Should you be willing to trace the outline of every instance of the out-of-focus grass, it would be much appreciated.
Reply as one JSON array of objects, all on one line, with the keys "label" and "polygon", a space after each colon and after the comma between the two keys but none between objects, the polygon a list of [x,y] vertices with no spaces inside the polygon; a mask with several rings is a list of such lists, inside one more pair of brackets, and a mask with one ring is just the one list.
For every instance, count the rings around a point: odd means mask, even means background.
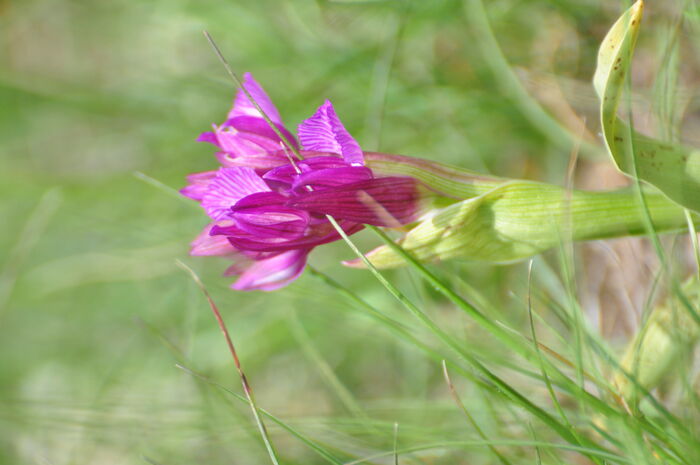
[{"label": "out-of-focus grass", "polygon": [[[239,385],[223,341],[197,288],[173,262],[183,258],[199,272],[227,319],[260,405],[344,461],[388,452],[378,463],[390,462],[397,421],[399,450],[439,443],[439,448],[400,454],[401,463],[494,463],[495,457],[451,399],[439,361],[390,333],[352,302],[308,273],[291,287],[272,294],[228,291],[223,260],[186,258],[187,244],[206,221],[200,210],[133,175],[138,171],[176,189],[187,173],[214,168],[213,149],[193,139],[226,114],[234,90],[200,32],[209,29],[238,71],[252,71],[273,97],[290,128],[306,117],[326,98],[331,98],[344,122],[365,149],[415,155],[500,175],[563,183],[569,156],[561,138],[545,131],[493,74],[493,64],[484,59],[484,39],[459,1],[151,1],[0,1],[0,310],[0,463],[146,463],[264,463],[268,460],[245,405],[174,366],[177,362],[237,391]],[[585,116],[590,145],[598,144],[595,100],[590,85],[598,43],[623,6],[603,1],[520,2],[507,0],[485,3],[497,39],[525,91],[540,99],[547,113],[573,131]],[[637,54],[634,81],[642,127],[670,137],[697,137],[697,100],[691,90],[697,83],[697,7],[692,1],[650,6]],[[580,247],[579,300],[616,348],[629,336],[650,292],[655,256],[642,242],[631,253],[628,242]],[[574,452],[557,453],[551,430],[461,373],[451,373],[464,404],[490,441],[516,441],[497,447],[516,463],[586,463]],[[404,271],[389,276],[441,326],[454,329],[461,343],[547,411],[557,415],[544,383],[517,372],[512,353],[487,336],[432,289]],[[500,267],[454,262],[437,269],[483,309],[529,336],[526,299],[527,271],[524,264]],[[436,351],[439,344],[396,305],[367,272],[339,268],[338,261],[352,254],[340,242],[315,251],[311,263],[408,328]],[[534,313],[543,342],[568,351],[567,341],[553,336],[563,325],[554,317],[570,302],[553,253],[535,264]],[[607,159],[592,150],[579,160],[580,185],[599,187],[621,182]],[[325,463],[313,451],[272,423],[272,438],[285,463]],[[680,63],[680,85],[673,87],[674,70],[665,68],[654,81],[660,66]],[[576,412],[575,400],[561,393],[563,407]],[[362,246],[377,243],[368,235],[356,238]],[[571,421],[586,422],[585,409]]]}]

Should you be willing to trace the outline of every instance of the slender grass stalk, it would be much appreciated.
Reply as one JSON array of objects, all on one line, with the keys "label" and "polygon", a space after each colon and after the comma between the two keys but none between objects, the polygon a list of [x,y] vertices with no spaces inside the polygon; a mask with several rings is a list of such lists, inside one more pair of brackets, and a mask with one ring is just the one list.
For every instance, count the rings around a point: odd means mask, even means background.
[{"label": "slender grass stalk", "polygon": [[[287,149],[300,159],[304,158],[294,144],[282,133],[274,122],[270,118],[246,88],[238,76],[233,70],[214,40],[207,30],[202,32],[230,77],[233,81],[244,93],[248,99],[254,106],[269,126],[285,145]],[[296,168],[295,160],[289,156],[290,163]]]},{"label": "slender grass stalk", "polygon": [[[324,447],[302,434],[282,420],[264,409],[259,408],[258,411],[264,416],[299,440],[313,450],[326,461],[335,465],[345,465],[347,464],[336,457]],[[220,390],[242,402],[251,405],[249,399],[214,381],[200,373],[195,372],[195,371],[180,364],[175,365],[184,372]]]},{"label": "slender grass stalk", "polygon": [[553,404],[564,422],[568,427],[573,429],[571,424],[560,403],[555,393],[548,375],[540,349],[540,345],[537,338],[533,319],[531,290],[532,280],[532,267],[533,263],[531,259],[528,266],[528,285],[527,304],[529,324],[534,347],[540,364],[540,369],[547,388],[548,392]]},{"label": "slender grass stalk", "polygon": [[2,321],[8,309],[8,304],[20,270],[30,252],[34,247],[47,227],[50,221],[62,202],[62,195],[60,189],[54,188],[45,192],[40,199],[37,206],[33,209],[19,235],[16,243],[9,253],[0,273],[0,321]]},{"label": "slender grass stalk", "polygon": [[687,223],[694,255],[696,267],[696,274],[700,279],[700,246],[698,242],[697,232],[693,221],[691,212],[687,209],[685,209],[686,221]]},{"label": "slender grass stalk", "polygon": [[175,199],[198,210],[202,210],[197,203],[188,198],[183,196],[178,190],[171,187],[159,180],[139,171],[136,171],[132,173],[135,178],[138,179],[148,185],[153,187]]},{"label": "slender grass stalk", "polygon": [[[589,457],[595,457],[598,461],[605,460],[611,463],[630,464],[637,465],[630,459],[608,452],[598,450],[594,448],[590,448],[579,446],[541,441],[519,440],[493,440],[485,441],[444,441],[413,446],[397,450],[398,454],[405,454],[423,451],[453,448],[460,448],[465,449],[469,448],[494,446],[495,447],[538,447],[542,449],[578,452]],[[343,465],[357,465],[386,457],[390,457],[394,452],[392,451],[367,456],[355,461],[347,462]]]},{"label": "slender grass stalk", "polygon": [[399,465],[398,441],[398,432],[399,426],[398,422],[394,422],[394,441],[393,445],[394,453],[394,465]]},{"label": "slender grass stalk", "polygon": [[[496,336],[502,342],[522,355],[527,353],[528,349],[524,352],[524,345],[513,339],[512,335],[501,326],[487,317],[433,274],[421,263],[395,243],[389,236],[380,229],[373,226],[367,226],[374,233],[389,247],[419,273],[426,282],[443,295],[460,309],[466,313],[471,317],[481,326]],[[357,252],[363,259],[364,264],[371,270],[375,266],[358,250]]]},{"label": "slender grass stalk", "polygon": [[353,395],[341,381],[334,372],[327,362],[313,344],[309,335],[297,317],[295,312],[290,319],[292,332],[306,355],[318,368],[319,372],[326,383],[335,394],[348,412],[362,419],[367,419],[368,417],[366,413],[358,403]]},{"label": "slender grass stalk", "polygon": [[[479,436],[486,442],[488,439],[484,432],[466,408],[464,404],[461,400],[450,378],[447,366],[444,360],[441,362],[443,374],[451,395],[457,405],[463,412]],[[489,448],[491,451],[503,465],[510,465],[510,463],[494,446],[490,445]]]},{"label": "slender grass stalk", "polygon": [[245,395],[250,405],[254,418],[271,461],[275,465],[279,465],[276,452],[270,439],[267,430],[263,421],[259,414],[257,405],[250,385],[242,369],[240,361],[226,325],[215,303],[204,285],[196,273],[189,267],[182,262],[178,260],[177,265],[185,271],[188,272],[205,297],[214,315],[218,325],[224,337],[234,362],[235,367],[240,378]]},{"label": "slender grass stalk", "polygon": [[[221,398],[227,401],[232,397],[246,404],[250,407],[250,402],[248,398],[239,394],[201,374],[187,367],[189,361],[184,353],[167,337],[155,326],[139,318],[135,321],[156,337],[174,356],[177,362],[176,367],[196,379],[204,383],[209,386],[215,387],[219,393],[226,395]],[[336,465],[342,465],[343,463],[325,448],[300,432],[287,423],[258,406],[258,411],[264,416],[274,423],[289,433],[320,456],[330,463]]]},{"label": "slender grass stalk", "polygon": [[[446,354],[439,351],[426,344],[425,340],[412,334],[407,326],[388,317],[350,290],[329,276],[309,266],[309,272],[322,282],[366,311],[368,315],[378,322],[383,325],[412,347],[415,347],[421,350],[434,361],[439,363],[447,357],[456,354],[452,353]],[[460,375],[464,376],[482,388],[495,392],[494,386],[470,371],[464,369],[453,357],[447,358],[452,368],[459,371]]]}]

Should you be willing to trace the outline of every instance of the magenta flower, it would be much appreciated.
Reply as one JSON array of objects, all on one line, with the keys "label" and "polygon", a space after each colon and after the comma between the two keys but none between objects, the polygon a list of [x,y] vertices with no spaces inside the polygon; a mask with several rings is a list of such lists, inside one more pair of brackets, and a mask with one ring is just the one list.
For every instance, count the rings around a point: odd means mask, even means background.
[{"label": "magenta flower", "polygon": [[[315,246],[341,239],[325,215],[333,216],[347,235],[361,231],[364,224],[391,227],[397,227],[417,220],[424,208],[428,192],[415,179],[407,177],[377,177],[365,166],[362,149],[343,126],[329,101],[320,106],[314,115],[298,127],[300,147],[292,134],[286,130],[277,110],[260,85],[246,72],[244,87],[284,137],[284,142],[265,120],[242,90],[238,92],[226,122],[201,135],[198,140],[213,143],[219,150],[217,157],[222,166],[218,170],[190,175],[182,194],[199,202],[212,221],[192,244],[191,255],[225,256],[234,261],[225,274],[240,276],[232,287],[239,290],[273,290],[289,284],[302,273],[309,253]],[[285,143],[293,144],[295,150],[301,149],[302,160],[295,156]]]}]

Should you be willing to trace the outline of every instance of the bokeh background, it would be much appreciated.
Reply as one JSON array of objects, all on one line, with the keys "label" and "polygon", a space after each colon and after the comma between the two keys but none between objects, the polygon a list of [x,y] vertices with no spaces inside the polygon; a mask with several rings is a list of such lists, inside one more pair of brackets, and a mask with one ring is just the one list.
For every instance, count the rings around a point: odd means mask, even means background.
[{"label": "bokeh background", "polygon": [[[450,397],[437,361],[398,339],[309,272],[289,288],[273,293],[229,291],[224,260],[187,257],[189,242],[207,221],[195,204],[176,195],[188,173],[215,168],[212,146],[194,142],[198,134],[224,119],[235,89],[201,33],[209,30],[237,72],[252,71],[277,104],[288,127],[293,128],[328,97],[364,149],[416,156],[451,163],[485,173],[565,184],[572,151],[579,145],[575,184],[584,188],[607,188],[625,184],[604,155],[598,136],[596,100],[590,85],[598,43],[627,2],[596,0],[487,1],[484,9],[504,55],[491,47],[475,1],[185,0],[1,0],[0,13],[0,464],[255,464],[269,461],[245,404],[175,365],[179,364],[237,392],[242,392],[227,349],[204,298],[188,275],[174,264],[181,259],[199,273],[228,323],[260,405],[349,461],[392,450],[396,421],[400,447],[477,437]],[[635,62],[633,101],[638,125],[648,132],[693,143],[700,140],[697,99],[700,11],[695,1],[650,2]],[[581,300],[611,343],[623,344],[639,320],[654,259],[643,240],[581,246]],[[526,263],[501,266],[455,262],[442,265],[437,271],[456,280],[464,293],[475,288],[495,315],[515,325],[525,325]],[[499,363],[509,355],[407,271],[394,271],[388,275],[442,324],[458,329],[464,342]],[[353,256],[343,243],[316,249],[310,263],[377,307],[410,325],[412,321],[367,272],[341,268],[339,261]],[[518,412],[493,414],[500,408],[464,378],[454,381],[473,414],[496,439],[528,428]],[[404,455],[405,464],[495,463],[486,447],[446,447]],[[325,463],[317,454],[274,424],[270,435],[288,463]],[[540,285],[554,296],[563,286],[553,270]],[[357,236],[365,250],[377,243],[371,235]],[[539,269],[554,270],[555,258],[544,256]],[[531,449],[514,453],[533,461]],[[620,277],[619,268],[627,263],[632,271]],[[618,248],[618,260],[610,259],[610,249]],[[387,457],[365,463],[390,463]]]}]

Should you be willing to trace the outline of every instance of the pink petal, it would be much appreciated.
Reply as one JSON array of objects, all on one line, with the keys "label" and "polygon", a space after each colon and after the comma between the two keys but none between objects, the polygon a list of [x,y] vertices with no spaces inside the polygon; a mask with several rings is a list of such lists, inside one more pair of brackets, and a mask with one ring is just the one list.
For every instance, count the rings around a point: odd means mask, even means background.
[{"label": "pink petal", "polygon": [[237,251],[224,236],[211,236],[210,233],[212,228],[217,224],[211,223],[204,228],[204,229],[191,244],[191,249],[190,254],[194,256],[227,256],[236,254]]},{"label": "pink petal", "polygon": [[220,168],[215,178],[209,185],[209,189],[202,199],[202,206],[210,217],[216,221],[226,218],[230,212],[230,207],[246,196],[258,192],[265,192],[270,190],[260,176],[256,173],[254,169],[247,167],[235,167],[231,168]]},{"label": "pink petal", "polygon": [[363,165],[363,154],[359,145],[348,132],[338,118],[330,101],[326,100],[324,104],[320,106],[314,115],[300,124],[298,128],[298,133],[301,144],[305,150],[336,153],[342,155],[346,162],[352,165]]},{"label": "pink petal", "polygon": [[256,235],[262,238],[278,239],[279,241],[297,239],[303,237],[309,223],[308,214],[302,210],[281,207],[275,211],[267,211],[263,209],[258,209],[248,212],[234,212],[234,216],[240,229],[248,233]]},{"label": "pink petal", "polygon": [[292,186],[293,190],[300,193],[309,192],[309,187],[314,191],[325,188],[339,186],[356,182],[372,179],[372,170],[363,166],[345,166],[341,168],[335,168],[319,169],[300,174],[294,180]]},{"label": "pink petal", "polygon": [[278,151],[274,153],[266,153],[258,155],[236,156],[226,152],[217,152],[215,156],[220,163],[225,167],[249,167],[258,170],[267,171],[288,162],[288,159],[286,155],[283,151]]},{"label": "pink petal", "polygon": [[214,127],[215,131],[213,133],[212,131],[201,133],[196,140],[198,142],[203,142],[210,143],[214,145],[218,146],[218,138],[216,132],[218,129],[216,125],[214,125]]},{"label": "pink petal", "polygon": [[189,174],[186,179],[188,183],[188,185],[179,191],[182,195],[201,202],[204,196],[208,192],[210,183],[215,179],[217,172],[215,171],[208,171],[204,172]]},{"label": "pink petal", "polygon": [[[283,238],[258,234],[252,234],[234,225],[226,227],[213,227],[211,234],[226,236],[232,245],[239,250],[243,250],[247,253],[252,252],[268,253],[302,249],[309,249],[313,247],[340,239],[340,236],[328,221],[324,220],[317,224],[310,226],[305,235],[299,238],[287,240]],[[340,220],[339,224],[347,235],[351,235],[363,229],[363,224]]]},{"label": "pink petal", "polygon": [[[259,117],[243,116],[239,116],[234,118],[230,118],[223,126],[232,128],[243,134],[257,135],[260,138],[264,138],[268,144],[274,144],[269,150],[279,150],[284,142],[288,142],[294,145],[295,148],[299,148],[295,138],[281,123],[275,123],[276,132],[264,119]],[[285,140],[279,137],[277,131],[283,135]]]},{"label": "pink petal", "polygon": [[[333,168],[339,168],[348,166],[342,159],[336,156],[318,156],[306,157],[303,160],[297,161],[296,165],[302,173],[309,172],[313,170]],[[264,179],[270,181],[276,181],[291,185],[298,174],[294,166],[290,163],[286,163],[275,168],[262,175]]]},{"label": "pink petal", "polygon": [[264,154],[270,151],[275,151],[280,150],[280,146],[279,142],[260,135],[241,132],[231,126],[223,126],[216,130],[217,142],[216,144],[220,149],[237,157],[241,157]]},{"label": "pink petal", "polygon": [[[275,132],[260,118],[253,118],[245,116],[232,119],[220,126],[214,126],[214,131],[200,134],[196,141],[210,143],[222,150],[238,157],[263,154],[281,150],[283,144]],[[282,126],[278,126],[278,130],[284,135],[288,141],[296,146],[296,142],[292,135]],[[240,120],[255,120],[245,122]]]},{"label": "pink petal", "polygon": [[[244,87],[270,120],[281,125],[282,121],[279,112],[261,86],[255,80],[250,73],[244,73],[243,86]],[[228,115],[228,119],[240,116],[248,116],[263,117],[242,89],[239,89],[236,95],[233,108]]]},{"label": "pink petal", "polygon": [[293,240],[303,237],[309,223],[309,214],[305,211],[284,206],[287,198],[276,192],[263,192],[249,195],[237,203],[231,208],[232,216],[236,221],[237,228],[262,240],[267,240],[278,242]]},{"label": "pink petal", "polygon": [[255,262],[248,268],[232,286],[233,289],[240,290],[257,290],[270,291],[278,289],[287,285],[299,277],[305,268],[307,257],[310,250],[306,249],[289,251],[275,256],[271,258]]}]

